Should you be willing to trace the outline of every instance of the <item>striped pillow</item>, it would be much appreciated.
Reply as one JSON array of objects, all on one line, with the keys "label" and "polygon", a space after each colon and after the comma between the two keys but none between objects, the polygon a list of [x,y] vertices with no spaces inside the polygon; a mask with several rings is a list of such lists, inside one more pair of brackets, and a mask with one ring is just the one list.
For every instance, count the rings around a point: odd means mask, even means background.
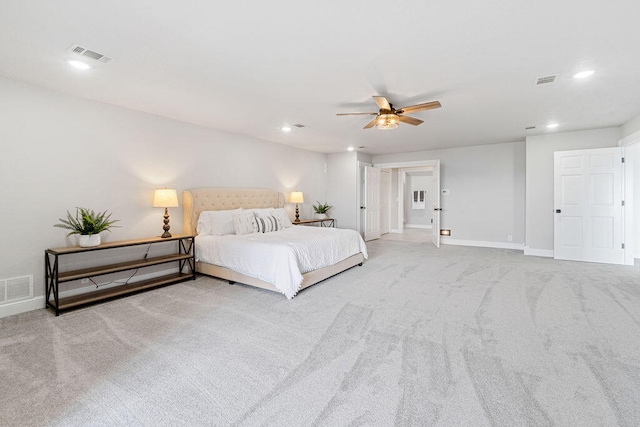
[{"label": "striped pillow", "polygon": [[258,232],[264,233],[276,231],[280,229],[277,219],[273,216],[267,216],[263,217],[257,217],[256,220],[258,227]]}]

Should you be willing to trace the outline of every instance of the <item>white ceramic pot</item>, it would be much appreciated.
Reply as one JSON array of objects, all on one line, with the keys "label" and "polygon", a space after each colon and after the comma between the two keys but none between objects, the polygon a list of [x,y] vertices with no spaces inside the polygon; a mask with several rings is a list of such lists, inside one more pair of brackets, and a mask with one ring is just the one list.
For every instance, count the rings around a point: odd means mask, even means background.
[{"label": "white ceramic pot", "polygon": [[319,219],[323,219],[327,218],[327,215],[323,213],[316,213],[316,218]]},{"label": "white ceramic pot", "polygon": [[78,243],[80,247],[94,247],[100,245],[101,241],[101,239],[100,234],[94,234],[92,235],[79,235]]}]

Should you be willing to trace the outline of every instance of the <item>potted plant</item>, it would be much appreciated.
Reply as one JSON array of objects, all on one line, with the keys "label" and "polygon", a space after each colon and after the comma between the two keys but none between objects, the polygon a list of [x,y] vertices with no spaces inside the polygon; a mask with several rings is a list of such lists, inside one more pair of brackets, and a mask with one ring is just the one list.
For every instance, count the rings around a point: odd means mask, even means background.
[{"label": "potted plant", "polygon": [[90,209],[78,207],[74,218],[68,210],[66,219],[59,218],[60,223],[53,226],[61,228],[71,231],[66,235],[69,236],[75,234],[79,235],[79,246],[84,247],[89,247],[98,246],[101,242],[100,233],[104,231],[110,231],[110,228],[118,226],[112,225],[120,220],[110,220],[111,214],[107,214],[107,210],[101,213],[96,213]]},{"label": "potted plant", "polygon": [[318,219],[323,219],[327,218],[327,215],[328,211],[333,207],[326,203],[322,204],[318,201],[316,206],[314,203],[313,208],[314,210]]}]

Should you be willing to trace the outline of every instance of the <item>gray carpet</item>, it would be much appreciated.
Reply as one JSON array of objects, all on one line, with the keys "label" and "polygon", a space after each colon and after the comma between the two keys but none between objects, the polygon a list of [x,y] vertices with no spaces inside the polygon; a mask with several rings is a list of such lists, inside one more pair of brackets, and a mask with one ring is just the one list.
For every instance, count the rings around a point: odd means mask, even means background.
[{"label": "gray carpet", "polygon": [[525,256],[515,251],[445,246],[436,251],[429,243],[379,241],[369,242],[370,261],[303,291],[290,302],[278,294],[205,277],[56,316],[42,309],[0,320],[0,425],[208,425],[339,426],[343,425],[536,426],[583,426],[640,425],[640,275],[638,268],[558,261]]}]

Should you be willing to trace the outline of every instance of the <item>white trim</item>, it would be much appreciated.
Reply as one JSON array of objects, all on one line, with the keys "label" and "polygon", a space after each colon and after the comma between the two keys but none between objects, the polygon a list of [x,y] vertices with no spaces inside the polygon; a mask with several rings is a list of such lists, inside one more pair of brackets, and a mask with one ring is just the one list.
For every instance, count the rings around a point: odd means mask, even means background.
[{"label": "white trim", "polygon": [[0,318],[18,314],[38,309],[41,309],[45,307],[45,303],[44,296],[39,296],[29,299],[11,303],[1,306],[0,307]]},{"label": "white trim", "polygon": [[395,233],[400,234],[404,231],[400,229],[390,229],[390,233]]},{"label": "white trim", "polygon": [[554,251],[552,250],[536,249],[532,249],[526,246],[524,248],[524,255],[534,256],[545,257],[553,258],[554,256]]},{"label": "white trim", "polygon": [[404,228],[423,229],[432,229],[432,225],[420,224],[405,224]]},{"label": "white trim", "polygon": [[382,169],[404,168],[419,167],[434,167],[438,165],[439,159],[437,160],[430,160],[412,161],[404,162],[382,163],[378,164],[374,163],[373,166]]},{"label": "white trim", "polygon": [[495,242],[481,241],[468,240],[454,239],[449,237],[441,236],[441,243],[443,244],[464,246],[483,247],[501,249],[505,249],[524,250],[524,244],[520,243]]}]

